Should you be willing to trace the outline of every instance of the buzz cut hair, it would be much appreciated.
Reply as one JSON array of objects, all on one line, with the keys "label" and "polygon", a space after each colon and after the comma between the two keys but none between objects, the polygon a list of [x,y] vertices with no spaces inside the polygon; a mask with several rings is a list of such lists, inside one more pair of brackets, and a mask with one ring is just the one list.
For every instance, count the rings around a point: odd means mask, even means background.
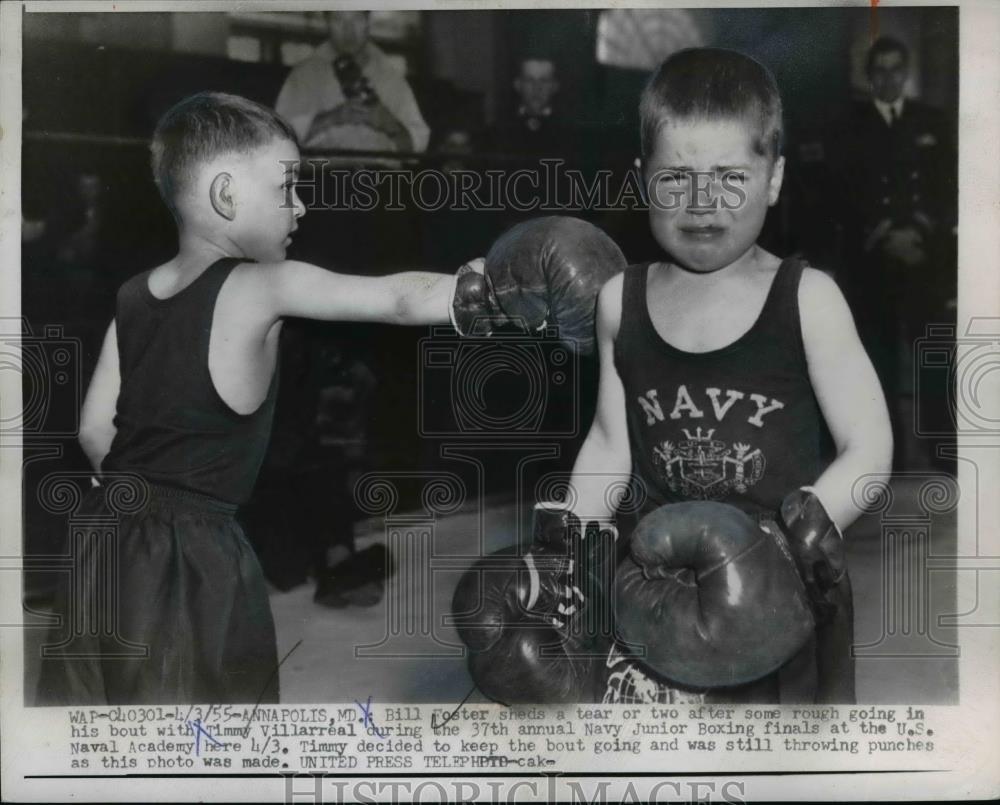
[{"label": "buzz cut hair", "polygon": [[240,96],[217,92],[203,92],[187,97],[172,107],[159,119],[151,143],[151,164],[154,181],[165,203],[175,217],[179,217],[177,201],[195,176],[199,166],[225,154],[249,154],[277,139],[286,140],[298,145],[296,133],[288,123],[271,109]]},{"label": "buzz cut hair", "polygon": [[692,48],[679,51],[666,59],[649,79],[642,93],[640,103],[640,144],[642,158],[648,158],[654,150],[657,137],[662,126],[674,119],[738,120],[753,128],[752,146],[757,153],[775,160],[780,156],[783,144],[782,104],[777,84],[771,71],[754,59],[737,51],[719,48]]}]

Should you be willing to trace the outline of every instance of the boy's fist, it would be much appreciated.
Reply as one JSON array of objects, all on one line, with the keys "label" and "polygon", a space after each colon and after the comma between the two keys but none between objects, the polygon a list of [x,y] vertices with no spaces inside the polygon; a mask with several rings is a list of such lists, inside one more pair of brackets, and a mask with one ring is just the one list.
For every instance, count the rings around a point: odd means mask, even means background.
[{"label": "boy's fist", "polygon": [[476,258],[460,267],[456,273],[456,281],[451,311],[453,326],[460,335],[490,335],[495,327],[503,324],[506,320],[487,284],[484,274],[484,258]]},{"label": "boy's fist", "polygon": [[837,526],[829,516],[818,497],[810,489],[798,489],[786,496],[783,501],[779,513],[779,523],[789,547],[793,555],[813,606],[817,622],[824,623],[831,619],[836,609],[827,593],[841,582],[846,572],[846,564],[844,540]]},{"label": "boy's fist", "polygon": [[547,327],[556,328],[558,336],[572,349],[581,354],[593,353],[595,338],[595,314],[597,294],[606,281],[625,268],[625,259],[617,245],[601,230],[589,223],[572,217],[554,216],[529,220],[512,227],[493,244],[485,259],[477,259],[459,269],[453,306],[453,323],[460,334],[489,335],[497,324],[514,324],[529,332],[538,332]]}]

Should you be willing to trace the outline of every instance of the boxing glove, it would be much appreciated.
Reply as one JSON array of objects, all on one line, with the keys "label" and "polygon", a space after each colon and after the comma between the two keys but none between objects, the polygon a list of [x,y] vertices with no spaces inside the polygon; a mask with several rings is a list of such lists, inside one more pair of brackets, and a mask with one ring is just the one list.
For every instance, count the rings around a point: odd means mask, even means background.
[{"label": "boxing glove", "polygon": [[465,264],[456,271],[456,282],[451,311],[453,327],[461,335],[491,335],[495,328],[506,323],[506,318],[501,311],[484,275],[469,264]]},{"label": "boxing glove", "polygon": [[846,566],[844,539],[839,529],[827,513],[822,503],[811,489],[803,488],[794,491],[783,499],[778,515],[778,522],[798,569],[811,603],[817,623],[821,624],[828,623],[835,616],[837,606],[829,592],[845,578]]},{"label": "boxing glove", "polygon": [[663,506],[643,518],[631,537],[630,554],[618,567],[615,581],[616,621],[619,638],[642,663],[667,680],[695,688],[729,687],[751,682],[776,670],[804,646],[815,626],[795,561],[781,541],[758,526],[748,515],[729,505],[713,502],[688,502]]},{"label": "boxing glove", "polygon": [[595,341],[595,311],[598,292],[607,280],[625,269],[625,259],[619,248],[602,230],[582,220],[562,215],[529,220],[512,227],[496,241],[486,256],[485,274],[490,293],[503,314],[533,332],[554,326],[560,339],[581,355],[592,354]]},{"label": "boxing glove", "polygon": [[542,505],[534,509],[533,544],[525,554],[512,547],[481,559],[461,578],[452,599],[458,634],[469,649],[469,671],[478,688],[490,699],[506,704],[597,701],[603,691],[603,665],[613,634],[606,592],[611,588],[616,532],[613,526],[600,527],[595,521],[582,526],[577,516],[568,510]]}]

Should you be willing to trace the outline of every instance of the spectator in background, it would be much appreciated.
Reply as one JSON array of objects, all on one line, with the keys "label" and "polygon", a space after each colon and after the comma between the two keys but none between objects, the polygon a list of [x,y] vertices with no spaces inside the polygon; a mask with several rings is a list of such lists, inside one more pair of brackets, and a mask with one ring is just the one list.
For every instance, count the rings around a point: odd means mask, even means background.
[{"label": "spectator in background", "polygon": [[442,157],[441,166],[442,171],[446,173],[468,170],[467,158],[474,153],[474,140],[471,128],[459,124],[446,130],[441,137],[436,149],[437,154]]},{"label": "spectator in background", "polygon": [[102,187],[100,178],[96,173],[84,172],[76,177],[75,195],[77,220],[75,226],[58,248],[56,254],[57,261],[76,268],[91,267],[97,258],[103,221]]},{"label": "spectator in background", "polygon": [[352,353],[338,337],[330,337],[330,326],[295,319],[286,325],[281,340],[282,383],[279,387],[272,437],[253,501],[244,509],[245,526],[268,579],[282,591],[304,584],[310,574],[316,579],[314,600],[323,607],[372,606],[382,599],[386,569],[392,564],[383,544],[356,550],[354,529],[359,513],[353,497],[353,485],[365,465],[370,404],[377,379],[360,356]]},{"label": "spectator in background", "polygon": [[[366,11],[323,12],[330,36],[313,54],[291,70],[278,96],[274,109],[292,125],[303,148],[355,151],[424,152],[431,134],[402,68],[370,40],[370,13]],[[299,239],[299,252],[308,258],[313,254],[322,255],[322,261],[334,261],[344,270],[370,274],[375,266],[397,265],[413,255],[401,254],[407,243],[407,233],[413,226],[411,211],[384,214],[379,210],[349,209],[345,206],[337,209],[332,220],[322,216],[307,219]],[[399,168],[397,159],[357,155],[330,159],[328,163],[355,170],[366,168]],[[301,178],[304,184],[329,182],[320,166],[304,162]],[[331,246],[328,234],[331,227],[350,234]]]},{"label": "spectator in background", "polygon": [[354,500],[353,490],[369,459],[368,429],[372,400],[377,381],[370,367],[342,341],[328,339],[323,342],[320,354],[320,383],[315,422],[319,437],[319,451],[327,468],[322,472],[330,497],[325,506],[328,535],[325,554],[317,571],[317,584],[314,600],[320,605],[337,608],[351,604],[362,606],[374,604],[381,600],[387,567],[391,564],[385,545],[376,544],[359,551],[355,548],[354,527],[361,514]]},{"label": "spectator in background", "polygon": [[[879,374],[892,412],[897,465],[912,458],[902,453],[915,440],[903,430],[900,398],[911,393],[913,341],[924,334],[927,325],[953,318],[957,286],[955,230],[957,220],[956,153],[949,123],[941,111],[903,95],[910,67],[909,51],[901,41],[882,36],[872,45],[867,58],[867,72],[871,87],[871,99],[856,104],[837,131],[830,148],[846,238],[843,285],[855,316],[860,334]],[[922,400],[933,405],[942,402],[948,390],[942,388],[930,393],[941,400]]]},{"label": "spectator in background", "polygon": [[318,47],[315,53],[292,69],[279,94],[275,108],[294,127],[303,148],[331,148],[355,150],[408,151],[422,152],[426,149],[430,133],[404,74],[369,38],[370,13],[366,11],[325,12],[330,38]]},{"label": "spectator in background", "polygon": [[[65,326],[67,335],[79,340],[88,358],[99,350],[104,328],[94,311],[104,311],[114,296],[108,256],[109,238],[106,232],[110,219],[103,179],[94,169],[82,169],[77,173],[58,178],[64,183],[55,188],[53,176],[39,178],[49,193],[42,205],[25,199],[30,218],[22,219],[23,313],[38,325],[54,320]],[[43,322],[42,315],[51,318]]]},{"label": "spectator in background", "polygon": [[518,73],[513,83],[517,96],[517,108],[513,119],[504,122],[497,129],[494,140],[494,149],[500,152],[509,152],[521,154],[558,154],[567,147],[562,134],[563,125],[553,105],[559,87],[554,60],[549,58],[529,57],[521,60]]}]

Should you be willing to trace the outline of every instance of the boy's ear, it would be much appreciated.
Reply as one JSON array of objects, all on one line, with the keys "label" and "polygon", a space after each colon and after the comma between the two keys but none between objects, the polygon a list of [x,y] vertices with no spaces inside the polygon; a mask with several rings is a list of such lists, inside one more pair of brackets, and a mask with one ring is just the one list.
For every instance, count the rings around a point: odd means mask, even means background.
[{"label": "boy's ear", "polygon": [[225,172],[221,172],[213,178],[210,187],[210,198],[213,210],[227,220],[231,221],[235,219],[236,207],[233,195],[233,180],[231,174]]},{"label": "boy's ear", "polygon": [[768,188],[768,203],[770,207],[776,204],[779,198],[783,180],[785,161],[784,156],[778,156],[772,167]]},{"label": "boy's ear", "polygon": [[649,197],[648,188],[644,176],[643,166],[641,157],[636,157],[633,163],[633,170],[642,200],[645,205],[649,206]]}]

